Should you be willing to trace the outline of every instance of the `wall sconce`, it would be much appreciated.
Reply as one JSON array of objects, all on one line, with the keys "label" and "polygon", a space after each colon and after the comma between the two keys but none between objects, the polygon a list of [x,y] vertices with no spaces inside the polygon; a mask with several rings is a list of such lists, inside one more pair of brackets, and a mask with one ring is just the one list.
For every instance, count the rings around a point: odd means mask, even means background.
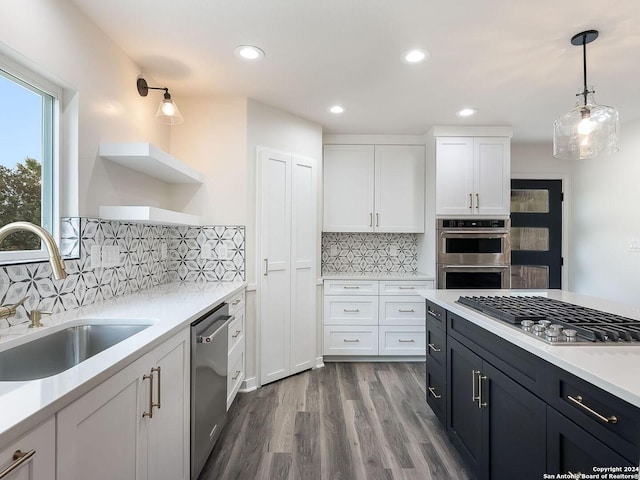
[{"label": "wall sconce", "polygon": [[148,95],[148,90],[164,90],[164,97],[159,106],[156,115],[156,119],[162,123],[168,125],[174,125],[183,123],[184,120],[175,102],[172,100],[167,87],[150,87],[144,78],[141,77],[137,79],[137,90],[140,95],[144,97]]}]

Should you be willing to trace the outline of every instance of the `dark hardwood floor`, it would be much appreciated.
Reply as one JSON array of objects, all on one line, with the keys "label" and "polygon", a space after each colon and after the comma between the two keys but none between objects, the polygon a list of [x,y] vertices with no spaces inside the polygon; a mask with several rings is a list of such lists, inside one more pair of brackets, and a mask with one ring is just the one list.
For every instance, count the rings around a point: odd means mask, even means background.
[{"label": "dark hardwood floor", "polygon": [[449,443],[443,430],[425,401],[425,363],[327,363],[324,368],[305,372],[265,386],[251,393],[239,394],[228,413],[227,423],[218,442],[198,480],[275,480],[284,479],[321,480],[452,479],[459,480],[468,478],[457,453]]}]

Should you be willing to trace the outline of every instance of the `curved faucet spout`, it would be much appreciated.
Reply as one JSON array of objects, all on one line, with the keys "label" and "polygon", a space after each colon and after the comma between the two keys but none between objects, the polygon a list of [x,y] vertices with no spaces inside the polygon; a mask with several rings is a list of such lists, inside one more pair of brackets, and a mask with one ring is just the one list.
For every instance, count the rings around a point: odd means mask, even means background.
[{"label": "curved faucet spout", "polygon": [[53,273],[55,280],[63,279],[67,276],[64,262],[61,257],[59,250],[53,238],[50,233],[41,227],[29,222],[12,222],[0,228],[0,244],[10,234],[20,231],[27,231],[35,234],[42,240],[49,254],[49,260]]}]

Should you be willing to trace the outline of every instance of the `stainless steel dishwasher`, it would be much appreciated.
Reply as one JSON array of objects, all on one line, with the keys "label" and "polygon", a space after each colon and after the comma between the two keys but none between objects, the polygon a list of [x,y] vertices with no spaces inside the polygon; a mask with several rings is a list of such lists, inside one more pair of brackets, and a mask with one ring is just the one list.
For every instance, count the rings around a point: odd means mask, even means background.
[{"label": "stainless steel dishwasher", "polygon": [[232,318],[228,314],[228,304],[222,304],[192,324],[191,329],[191,479],[196,480],[208,458],[218,438],[226,420],[227,376],[228,334],[228,325]]}]

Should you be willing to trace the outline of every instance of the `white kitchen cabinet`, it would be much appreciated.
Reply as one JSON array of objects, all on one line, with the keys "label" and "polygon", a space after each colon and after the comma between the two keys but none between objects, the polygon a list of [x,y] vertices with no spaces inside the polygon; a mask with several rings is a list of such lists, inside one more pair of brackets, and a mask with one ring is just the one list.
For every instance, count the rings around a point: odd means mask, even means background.
[{"label": "white kitchen cabinet", "polygon": [[323,352],[325,356],[426,356],[425,320],[426,312],[424,299],[416,294],[417,289],[433,289],[433,280],[325,280],[324,285],[323,312],[323,321],[324,343]]},{"label": "white kitchen cabinet", "polygon": [[317,221],[317,164],[315,160],[268,149],[260,149],[258,155],[258,179],[259,267],[258,309],[260,336],[260,368],[262,385],[311,368],[315,365],[317,319],[316,321]]},{"label": "white kitchen cabinet", "polygon": [[425,155],[423,146],[393,145],[325,145],[324,150],[324,207],[323,232],[381,232],[420,233],[424,232],[425,176]]},{"label": "white kitchen cabinet", "polygon": [[506,137],[436,137],[436,215],[460,215],[505,216],[510,214],[510,139]]},{"label": "white kitchen cabinet", "polygon": [[229,325],[228,330],[228,362],[227,385],[227,410],[229,409],[235,398],[245,377],[245,290],[229,300],[229,314],[235,318]]},{"label": "white kitchen cabinet", "polygon": [[55,480],[55,475],[55,417],[50,418],[17,440],[6,446],[0,452],[0,472],[12,466],[16,468],[3,479],[10,480]]},{"label": "white kitchen cabinet", "polygon": [[57,477],[67,480],[134,479],[172,480],[189,478],[189,374],[189,328],[184,330],[120,371],[57,413]]}]

